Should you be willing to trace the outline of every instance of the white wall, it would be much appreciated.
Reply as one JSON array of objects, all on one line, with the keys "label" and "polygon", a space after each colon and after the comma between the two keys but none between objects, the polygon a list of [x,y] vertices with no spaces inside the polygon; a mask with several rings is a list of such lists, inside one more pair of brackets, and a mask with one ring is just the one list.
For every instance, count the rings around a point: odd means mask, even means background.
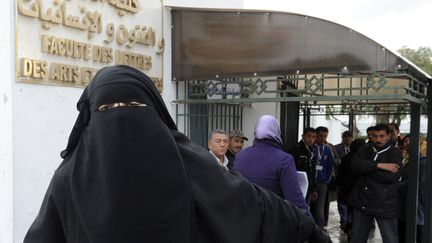
[{"label": "white wall", "polygon": [[174,121],[175,121],[176,111],[176,106],[171,102],[176,99],[176,87],[175,82],[171,80],[172,73],[171,69],[172,57],[172,50],[171,39],[172,41],[171,30],[172,23],[171,16],[171,7],[163,7],[163,23],[164,21],[163,29],[165,41],[165,50],[163,56],[163,78],[164,86],[162,95],[168,110]]},{"label": "white wall", "polygon": [[60,151],[65,148],[69,134],[77,116],[76,103],[82,93],[82,89],[76,88],[41,85],[36,85],[20,83],[13,83],[13,95],[14,99],[13,108],[14,141],[13,145],[14,151],[14,196],[15,242],[22,242],[24,235],[37,214],[47,187],[55,170],[62,160],[59,155]]},{"label": "white wall", "polygon": [[[280,108],[279,103],[275,102],[267,102],[263,103],[254,103],[248,106],[243,108],[243,131],[245,134],[245,136],[249,138],[249,141],[245,141],[245,147],[252,145],[253,140],[254,136],[254,130],[257,119],[263,115],[270,115],[274,116],[278,120],[280,120],[279,113],[280,115]],[[276,93],[263,93],[258,96],[253,94],[250,98],[258,97],[263,98],[267,98],[276,97]],[[272,82],[267,84],[269,90],[274,90],[276,83]]]},{"label": "white wall", "polygon": [[0,36],[0,65],[0,70],[2,77],[0,80],[0,242],[5,243],[9,243],[13,241],[13,153],[13,149],[12,144],[13,138],[12,125],[12,106],[13,102],[12,89],[12,85],[14,78],[13,56],[14,50],[14,40],[13,36],[14,31],[13,16],[13,1],[0,1],[0,28],[3,32]]},{"label": "white wall", "polygon": [[315,128],[319,126],[323,126],[328,128],[329,130],[327,141],[332,144],[335,145],[341,143],[341,136],[344,131],[348,130],[347,128],[342,125],[340,121],[332,119],[333,120],[327,120],[325,116],[311,116],[311,127]]}]

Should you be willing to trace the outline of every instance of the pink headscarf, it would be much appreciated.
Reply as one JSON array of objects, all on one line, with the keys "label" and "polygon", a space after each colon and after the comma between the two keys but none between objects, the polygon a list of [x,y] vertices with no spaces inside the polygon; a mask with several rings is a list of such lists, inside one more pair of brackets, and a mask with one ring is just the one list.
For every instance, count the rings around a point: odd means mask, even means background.
[{"label": "pink headscarf", "polygon": [[276,119],[276,118],[270,115],[262,115],[257,121],[255,126],[254,135],[256,139],[270,139],[282,144],[281,134],[279,122]]}]

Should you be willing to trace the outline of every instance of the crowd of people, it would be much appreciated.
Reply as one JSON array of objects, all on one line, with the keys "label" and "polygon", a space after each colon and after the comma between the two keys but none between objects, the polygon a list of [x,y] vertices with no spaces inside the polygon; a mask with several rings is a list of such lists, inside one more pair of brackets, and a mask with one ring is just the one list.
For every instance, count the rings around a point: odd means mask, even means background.
[{"label": "crowd of people", "polygon": [[[375,221],[378,226],[384,243],[405,242],[407,184],[408,176],[410,145],[410,135],[401,136],[398,125],[394,123],[377,125],[367,128],[367,139],[354,138],[351,131],[342,132],[342,140],[340,144],[332,145],[327,140],[329,129],[321,126],[314,128],[308,127],[304,129],[301,140],[291,148],[284,148],[278,122],[274,117],[266,115],[258,118],[254,132],[254,138],[252,146],[242,149],[246,138],[242,131],[236,130],[226,133],[218,129],[209,135],[209,149],[212,154],[219,154],[218,161],[229,170],[239,172],[251,182],[267,189],[285,200],[289,201],[313,217],[315,222],[321,229],[326,230],[330,201],[336,200],[340,219],[340,227],[347,235],[350,243],[366,243],[370,230],[375,228]],[[417,242],[421,242],[422,228],[424,217],[424,168],[426,161],[426,141],[421,136],[419,152],[420,158],[417,228]],[[303,196],[297,176],[298,171],[306,172],[308,184],[307,193]],[[218,141],[222,141],[217,148],[214,146]],[[230,168],[226,164],[234,164]]]}]

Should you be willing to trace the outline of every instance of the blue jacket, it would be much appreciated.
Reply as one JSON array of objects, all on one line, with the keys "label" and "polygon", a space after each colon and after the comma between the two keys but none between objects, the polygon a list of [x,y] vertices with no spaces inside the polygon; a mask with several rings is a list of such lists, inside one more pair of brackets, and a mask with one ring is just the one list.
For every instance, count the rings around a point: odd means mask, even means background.
[{"label": "blue jacket", "polygon": [[234,170],[239,172],[251,182],[267,189],[308,212],[309,210],[300,188],[297,177],[297,172],[294,160],[292,156],[282,150],[282,146],[278,143],[274,141],[266,139],[262,140],[255,139],[252,146],[241,150],[236,156],[234,166]]},{"label": "blue jacket", "polygon": [[316,168],[315,166],[316,172],[316,183],[329,183],[331,179],[333,171],[334,163],[334,159],[333,154],[331,149],[328,145],[324,144],[322,145],[316,145],[314,148],[313,152],[316,159]]}]

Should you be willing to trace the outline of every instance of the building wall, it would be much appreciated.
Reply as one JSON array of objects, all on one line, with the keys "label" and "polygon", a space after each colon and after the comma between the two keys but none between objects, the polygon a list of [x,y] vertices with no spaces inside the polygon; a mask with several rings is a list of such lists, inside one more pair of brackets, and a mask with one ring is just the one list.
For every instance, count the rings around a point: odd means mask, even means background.
[{"label": "building wall", "polygon": [[14,238],[16,242],[22,242],[24,235],[37,213],[50,180],[55,170],[62,161],[59,155],[60,151],[65,148],[69,134],[77,116],[76,103],[83,89],[75,88],[17,83],[13,83],[13,94],[14,100],[13,107],[14,143],[13,141],[14,155],[14,211],[15,227]]},{"label": "building wall", "polygon": [[13,2],[9,1],[0,1],[1,14],[0,19],[0,28],[3,32],[0,36],[0,65],[0,69],[2,76],[0,80],[0,242],[10,243],[13,239],[13,213],[14,209],[13,198],[13,138],[12,107],[13,102],[12,89],[14,73],[13,70],[13,55],[14,51],[13,26]]},{"label": "building wall", "polygon": [[[245,146],[251,146],[253,141],[254,135],[254,130],[257,119],[263,115],[270,115],[274,116],[278,120],[280,120],[279,113],[280,115],[280,108],[279,103],[271,102],[267,102],[263,103],[254,103],[243,108],[243,131],[250,141],[246,141]],[[267,98],[276,97],[276,93],[272,93],[266,94],[265,92],[258,96],[261,98]],[[269,88],[267,89],[272,90],[276,89],[276,83],[268,83]],[[249,98],[254,98],[259,97],[255,94]]]}]

